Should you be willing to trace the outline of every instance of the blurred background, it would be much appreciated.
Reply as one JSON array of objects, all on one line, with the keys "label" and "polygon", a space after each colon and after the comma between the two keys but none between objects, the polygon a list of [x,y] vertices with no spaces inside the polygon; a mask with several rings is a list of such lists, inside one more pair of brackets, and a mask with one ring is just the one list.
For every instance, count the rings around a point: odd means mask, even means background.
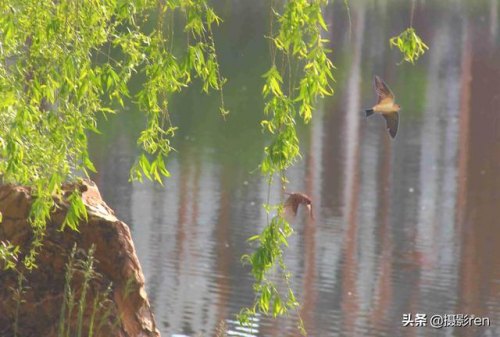
[{"label": "blurred background", "polygon": [[[333,2],[325,10],[335,71],[334,96],[321,101],[310,125],[299,125],[302,159],[287,173],[290,183],[286,190],[307,192],[314,200],[316,222],[298,217],[286,256],[308,336],[500,336],[500,67],[499,4],[497,0],[468,1],[464,0],[416,1],[413,25],[430,49],[414,66],[403,62],[400,52],[389,47],[389,38],[400,33],[410,25],[411,1],[382,0],[374,1],[349,0],[351,23],[343,0]],[[245,239],[261,231],[267,220],[262,204],[267,198],[267,184],[257,169],[268,141],[259,124],[263,117],[262,75],[271,64],[268,49],[269,1],[220,0],[212,2],[224,22],[214,33],[223,75],[229,79],[224,89],[226,105],[232,113],[225,122],[219,115],[219,94],[203,95],[197,85],[172,98],[171,107],[174,123],[179,127],[168,166],[172,176],[164,185],[128,183],[129,170],[137,154],[136,140],[145,123],[143,115],[131,107],[101,123],[102,135],[92,135],[91,150],[99,173],[94,177],[107,203],[114,209],[118,217],[129,224],[146,279],[148,292],[162,336],[213,336],[221,321],[226,324],[229,336],[299,336],[297,314],[276,320],[258,316],[251,331],[236,325],[234,315],[254,300],[249,268],[241,265],[240,256],[253,250]],[[399,133],[394,141],[389,138],[380,115],[366,119],[361,111],[376,102],[371,80],[375,74],[383,77],[395,93],[402,108]],[[405,313],[444,314],[466,314],[489,318],[492,326],[459,328],[403,327],[402,320]],[[271,202],[280,202],[280,185],[272,186]]]}]

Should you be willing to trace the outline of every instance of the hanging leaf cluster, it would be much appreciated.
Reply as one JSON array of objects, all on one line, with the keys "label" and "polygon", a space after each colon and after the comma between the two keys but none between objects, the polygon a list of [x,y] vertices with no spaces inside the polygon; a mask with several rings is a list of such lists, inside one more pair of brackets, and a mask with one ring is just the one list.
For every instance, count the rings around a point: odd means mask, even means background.
[{"label": "hanging leaf cluster", "polygon": [[397,47],[402,54],[404,61],[414,64],[425,52],[425,51],[429,49],[428,47],[416,33],[414,28],[410,27],[397,36],[392,37],[389,41],[391,47]]},{"label": "hanging leaf cluster", "polygon": [[[293,234],[293,229],[285,219],[281,216],[275,216],[260,234],[249,238],[248,241],[253,242],[258,242],[258,246],[252,254],[243,256],[242,261],[252,266],[252,274],[255,280],[254,289],[256,296],[253,307],[244,309],[240,313],[239,320],[244,324],[249,322],[249,317],[253,315],[257,312],[261,312],[265,314],[270,314],[275,317],[284,314],[289,310],[297,307],[298,303],[292,290],[289,283],[290,274],[286,270],[283,247],[288,246],[288,237]],[[282,294],[283,293],[268,275],[276,265],[281,266],[281,277],[285,280],[286,296],[284,300]],[[282,208],[278,208],[278,213],[283,212]]]},{"label": "hanging leaf cluster", "polygon": [[[263,129],[273,134],[271,144],[265,148],[265,156],[261,166],[262,172],[267,176],[284,170],[293,164],[300,154],[298,140],[295,127],[299,117],[307,124],[312,117],[312,110],[317,98],[333,94],[331,84],[333,80],[333,65],[328,56],[329,51],[325,46],[328,41],[322,37],[321,32],[328,30],[322,15],[322,6],[328,2],[324,0],[309,1],[305,0],[290,0],[285,3],[283,13],[274,12],[280,27],[277,32],[271,36],[273,44],[273,60],[270,70],[264,74],[265,82],[263,89],[263,95],[265,99],[265,113],[270,117],[262,122]],[[282,65],[276,63],[281,57]]]}]

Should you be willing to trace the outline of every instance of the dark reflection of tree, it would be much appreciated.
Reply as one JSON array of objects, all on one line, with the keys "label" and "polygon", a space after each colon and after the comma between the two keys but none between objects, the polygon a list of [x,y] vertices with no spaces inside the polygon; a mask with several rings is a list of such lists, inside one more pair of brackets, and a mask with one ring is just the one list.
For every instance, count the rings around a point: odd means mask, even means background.
[{"label": "dark reflection of tree", "polygon": [[[324,174],[322,178],[322,183],[321,206],[325,213],[325,217],[330,216],[342,217],[342,207],[344,202],[342,193],[343,189],[343,183],[346,173],[343,169],[345,159],[343,151],[344,144],[342,140],[346,137],[346,132],[345,126],[347,115],[345,110],[343,98],[349,94],[348,89],[343,85],[337,85],[335,88],[335,93],[332,98],[328,98],[325,103],[325,112],[323,120],[323,132],[324,136],[323,140],[322,157],[322,170]],[[344,7],[345,5],[340,1],[334,3],[328,13],[329,27],[329,39],[339,46],[350,46],[349,30],[345,28],[350,26]],[[346,67],[351,61],[352,55],[349,48],[342,49],[334,49],[332,56],[334,64],[339,68],[335,71],[335,76],[345,83],[350,74]]]},{"label": "dark reflection of tree", "polygon": [[489,19],[489,27],[490,43],[492,47],[497,46],[496,39],[498,35],[498,13],[499,7],[498,0],[489,0],[490,4],[489,13],[490,14]]},{"label": "dark reflection of tree", "polygon": [[359,112],[361,108],[360,103],[362,46],[364,40],[365,18],[365,6],[356,6],[353,11],[353,60],[351,65],[350,76],[347,86],[348,90],[346,108],[347,119],[345,125],[346,132],[344,137],[345,155],[344,207],[345,235],[343,251],[344,259],[341,280],[342,297],[341,301],[342,317],[342,331],[349,335],[355,335],[356,323],[359,317],[358,291],[357,293],[359,263],[358,258],[358,212],[360,184],[359,125]]},{"label": "dark reflection of tree", "polygon": [[[492,316],[492,323],[499,318],[498,305],[500,290],[500,269],[495,266],[500,266],[500,229],[498,225],[500,216],[499,202],[500,198],[500,179],[498,174],[500,167],[500,150],[498,112],[498,88],[500,88],[500,70],[498,63],[500,52],[490,39],[474,39],[470,42],[470,64],[465,63],[463,67],[470,67],[470,82],[464,77],[462,91],[470,90],[470,102],[463,113],[470,114],[468,134],[464,134],[468,142],[466,149],[465,179],[460,183],[467,184],[463,188],[465,208],[462,218],[462,246],[460,272],[460,290],[461,296],[458,311],[483,316]],[[482,36],[487,34],[485,25],[476,24],[467,28],[467,33]],[[465,336],[467,333],[457,330],[458,336]]]},{"label": "dark reflection of tree", "polygon": [[223,166],[219,184],[220,195],[219,208],[217,216],[217,224],[214,233],[214,239],[217,243],[215,246],[215,258],[216,256],[215,267],[214,284],[217,284],[220,289],[223,289],[218,296],[216,306],[217,310],[216,315],[216,321],[219,322],[230,315],[229,309],[230,293],[224,290],[231,288],[230,279],[231,261],[234,254],[230,245],[231,221],[231,198],[230,196],[231,190],[229,186],[229,181],[230,174],[228,166]]},{"label": "dark reflection of tree", "polygon": [[[302,284],[301,288],[303,295],[302,306],[300,309],[300,315],[308,332],[312,335],[316,335],[315,331],[316,323],[316,317],[315,312],[318,292],[317,281],[316,241],[317,224],[308,216],[305,221],[303,233],[304,243],[303,242],[304,252],[304,274],[302,278]],[[305,162],[306,169],[305,180],[305,193],[310,196],[316,196],[314,185],[315,177],[318,172],[316,165],[315,167],[317,152],[316,154],[315,147],[320,145],[315,143],[314,135],[311,133],[310,145]],[[316,208],[316,221],[321,218],[320,209]]]},{"label": "dark reflection of tree", "polygon": [[[129,169],[133,163],[134,159],[134,151],[126,134],[117,134],[115,137],[111,137],[110,142],[103,147],[96,144],[100,136],[95,136],[95,138],[91,143],[91,148],[95,146],[96,151],[92,157],[98,172],[90,177],[96,182],[104,201],[114,210],[118,218],[127,223],[133,228],[131,209],[131,194],[132,187],[129,181]],[[119,129],[123,123],[119,120],[116,120]]]},{"label": "dark reflection of tree", "polygon": [[393,299],[393,294],[392,283],[393,261],[392,257],[393,251],[393,237],[390,225],[390,211],[391,199],[390,197],[391,183],[390,179],[392,171],[391,141],[387,135],[383,135],[379,150],[380,152],[378,167],[379,166],[377,177],[378,181],[378,190],[375,207],[378,210],[376,219],[377,227],[375,231],[375,235],[379,241],[379,251],[376,257],[377,268],[378,272],[375,280],[374,303],[370,312],[370,321],[375,331],[383,331],[387,320],[390,316],[390,311]]},{"label": "dark reflection of tree", "polygon": [[470,104],[471,96],[470,83],[472,79],[472,46],[470,24],[466,18],[463,25],[464,39],[465,41],[462,47],[461,78],[460,79],[460,98],[459,137],[459,150],[457,183],[458,185],[456,207],[456,224],[457,230],[461,232],[464,224],[467,202],[468,181],[467,180],[467,169],[469,161],[469,132],[471,113],[471,108]]},{"label": "dark reflection of tree", "polygon": [[151,202],[151,221],[148,223],[138,223],[137,232],[141,232],[141,227],[145,226],[149,226],[149,233],[151,234],[147,239],[148,244],[147,249],[148,264],[152,265],[148,279],[148,290],[153,308],[157,308],[162,305],[157,301],[161,296],[163,280],[166,272],[164,262],[164,242],[165,238],[163,233],[164,219],[168,216],[168,212],[165,211],[164,203],[166,192],[163,188],[149,184],[148,183],[149,190],[152,195]]},{"label": "dark reflection of tree", "polygon": [[323,178],[323,191],[321,199],[321,206],[325,208],[325,213],[331,216],[340,216],[342,203],[342,183],[343,179],[342,164],[341,144],[340,140],[343,133],[342,125],[345,117],[342,112],[341,101],[338,97],[342,94],[342,89],[338,89],[337,98],[328,101],[327,108],[327,113],[325,115],[323,126],[325,136],[323,142],[328,145],[323,147],[323,171],[326,173]]},{"label": "dark reflection of tree", "polygon": [[179,187],[178,193],[179,197],[177,213],[178,211],[178,220],[176,226],[176,245],[175,267],[174,271],[178,276],[181,272],[181,265],[185,263],[185,258],[184,254],[186,250],[185,247],[186,232],[188,229],[188,212],[189,204],[188,206],[189,197],[188,184],[190,169],[190,165],[187,165],[182,159],[180,164]]}]

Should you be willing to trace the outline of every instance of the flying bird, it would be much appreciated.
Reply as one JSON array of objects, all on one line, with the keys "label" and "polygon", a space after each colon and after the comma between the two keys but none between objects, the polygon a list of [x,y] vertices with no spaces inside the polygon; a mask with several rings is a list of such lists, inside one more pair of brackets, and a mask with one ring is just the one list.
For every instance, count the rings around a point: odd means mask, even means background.
[{"label": "flying bird", "polygon": [[307,208],[309,213],[309,216],[313,221],[314,219],[312,208],[312,199],[305,194],[296,192],[291,193],[285,192],[285,194],[289,195],[284,204],[285,212],[285,216],[289,222],[296,217],[299,205],[303,205]]},{"label": "flying bird", "polygon": [[365,110],[367,117],[371,116],[374,112],[381,114],[385,118],[386,122],[386,126],[392,138],[395,138],[398,130],[399,120],[399,116],[400,106],[395,103],[395,96],[388,86],[382,79],[375,75],[374,80],[374,88],[378,98],[376,105],[369,109]]}]

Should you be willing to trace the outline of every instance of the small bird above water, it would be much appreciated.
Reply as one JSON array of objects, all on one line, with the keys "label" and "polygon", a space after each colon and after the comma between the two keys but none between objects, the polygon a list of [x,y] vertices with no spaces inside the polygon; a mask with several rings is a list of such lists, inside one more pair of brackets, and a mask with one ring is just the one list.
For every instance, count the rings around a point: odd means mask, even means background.
[{"label": "small bird above water", "polygon": [[374,112],[381,114],[385,118],[386,122],[386,126],[392,138],[395,138],[396,134],[398,130],[399,120],[399,116],[400,106],[395,103],[395,96],[385,82],[376,75],[374,78],[374,88],[377,94],[378,98],[376,105],[369,109],[365,110],[367,117],[371,116]]},{"label": "small bird above water", "polygon": [[296,217],[299,205],[303,205],[307,207],[309,214],[309,216],[313,221],[314,219],[312,208],[312,199],[305,194],[296,192],[291,193],[285,192],[285,194],[289,195],[284,204],[285,212],[285,217],[289,223]]}]

